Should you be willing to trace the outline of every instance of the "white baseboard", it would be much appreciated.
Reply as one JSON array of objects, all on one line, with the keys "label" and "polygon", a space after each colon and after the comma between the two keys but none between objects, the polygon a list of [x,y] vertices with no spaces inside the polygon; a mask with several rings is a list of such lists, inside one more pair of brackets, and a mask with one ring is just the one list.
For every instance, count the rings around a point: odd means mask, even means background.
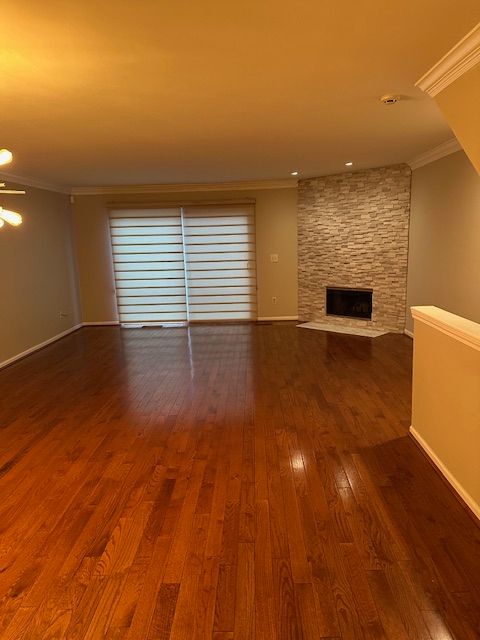
[{"label": "white baseboard", "polygon": [[478,519],[480,519],[480,506],[460,484],[449,470],[413,426],[410,426],[410,432],[413,437],[446,479],[463,501]]},{"label": "white baseboard", "polygon": [[[93,322],[85,322],[77,324],[61,333],[56,335],[51,338],[20,353],[0,363],[0,369],[1,369],[39,350],[77,330],[83,327],[92,326],[120,326],[119,321],[97,321]],[[258,318],[259,321],[265,321],[298,320],[298,316],[279,316],[277,317],[268,317]]]},{"label": "white baseboard", "polygon": [[257,321],[296,321],[298,320],[298,316],[275,316],[273,317],[259,317],[258,316]]},{"label": "white baseboard", "polygon": [[411,331],[407,329],[404,329],[404,334],[413,339],[414,337],[414,333]]},{"label": "white baseboard", "polygon": [[54,342],[79,329],[82,327],[82,323],[80,323],[51,338],[20,353],[0,363],[0,369],[1,369],[43,348]]}]

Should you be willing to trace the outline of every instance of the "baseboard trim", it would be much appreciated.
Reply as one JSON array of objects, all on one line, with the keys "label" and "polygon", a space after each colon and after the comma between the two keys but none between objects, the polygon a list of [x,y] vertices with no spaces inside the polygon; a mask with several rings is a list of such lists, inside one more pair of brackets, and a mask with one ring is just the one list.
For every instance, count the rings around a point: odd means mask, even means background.
[{"label": "baseboard trim", "polygon": [[448,483],[450,487],[454,490],[455,494],[467,509],[469,513],[473,516],[480,522],[480,506],[460,484],[449,470],[412,425],[409,430],[412,437],[426,455]]},{"label": "baseboard trim", "polygon": [[298,320],[298,316],[274,316],[272,317],[259,317],[258,316],[257,321],[296,321]]},{"label": "baseboard trim", "polygon": [[414,337],[414,333],[411,331],[407,329],[404,329],[404,334],[411,338],[412,340]]},{"label": "baseboard trim", "polygon": [[0,370],[26,357],[39,350],[40,350],[54,342],[55,342],[79,329],[83,326],[82,323],[79,323],[61,333],[56,335],[51,338],[20,353],[0,363]]},{"label": "baseboard trim", "polygon": [[[0,363],[0,370],[38,351],[72,333],[83,327],[106,326],[120,326],[120,322],[116,321],[97,321],[93,322],[85,322],[77,324],[61,333],[56,335],[51,338],[20,353]],[[258,321],[273,321],[298,320],[298,316],[279,316],[277,317],[266,317],[258,318]]]}]

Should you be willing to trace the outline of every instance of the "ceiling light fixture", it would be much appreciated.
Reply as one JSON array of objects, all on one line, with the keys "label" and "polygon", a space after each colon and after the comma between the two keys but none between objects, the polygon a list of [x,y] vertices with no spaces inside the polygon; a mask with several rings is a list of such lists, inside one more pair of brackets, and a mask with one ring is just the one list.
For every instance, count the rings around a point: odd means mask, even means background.
[{"label": "ceiling light fixture", "polygon": [[293,176],[297,176],[298,175],[298,171],[295,171],[291,172],[292,177]]},{"label": "ceiling light fixture", "polygon": [[349,161],[345,163],[345,166],[353,166],[353,162],[351,161]]},{"label": "ceiling light fixture", "polygon": [[13,156],[12,152],[7,149],[0,149],[0,165],[4,165],[10,163],[12,160]]},{"label": "ceiling light fixture", "polygon": [[[0,228],[2,228],[6,222],[10,225],[16,227],[22,224],[22,216],[17,212],[5,209],[0,205]],[[12,161],[13,155],[8,149],[0,149],[0,165],[6,164]],[[1,182],[0,185],[0,195],[3,193],[12,195],[25,194],[25,190],[7,189],[5,187],[5,183]]]},{"label": "ceiling light fixture", "polygon": [[19,226],[22,222],[22,217],[19,213],[9,210],[3,209],[3,207],[0,207],[0,218],[4,221],[13,226]]}]

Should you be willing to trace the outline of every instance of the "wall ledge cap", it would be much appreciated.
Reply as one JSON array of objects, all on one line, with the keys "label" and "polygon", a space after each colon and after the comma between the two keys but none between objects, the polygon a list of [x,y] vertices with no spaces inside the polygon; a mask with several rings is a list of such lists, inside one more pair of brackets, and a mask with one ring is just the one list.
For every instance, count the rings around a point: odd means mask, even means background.
[{"label": "wall ledge cap", "polygon": [[480,62],[480,22],[473,29],[448,52],[428,71],[414,84],[430,96],[434,97],[461,76]]},{"label": "wall ledge cap", "polygon": [[417,306],[411,308],[413,318],[430,326],[463,343],[472,348],[480,351],[480,324],[469,320],[434,306]]}]

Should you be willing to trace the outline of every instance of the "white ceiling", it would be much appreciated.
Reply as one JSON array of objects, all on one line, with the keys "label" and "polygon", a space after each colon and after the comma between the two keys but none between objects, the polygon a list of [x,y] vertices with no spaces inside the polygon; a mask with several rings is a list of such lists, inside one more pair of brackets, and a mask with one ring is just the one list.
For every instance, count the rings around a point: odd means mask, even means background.
[{"label": "white ceiling", "polygon": [[[323,0],[243,0],[235,3],[223,0],[151,0],[129,1],[3,0],[0,25],[1,125],[0,146],[12,149],[16,161],[8,168],[12,173],[68,186],[223,181],[287,178],[297,168],[303,177],[343,171],[346,160],[354,161],[354,169],[406,161],[453,136],[434,102],[413,86],[417,79],[480,20],[479,0],[352,0],[342,3]],[[389,92],[405,96],[405,100],[387,108],[377,98]]]}]

